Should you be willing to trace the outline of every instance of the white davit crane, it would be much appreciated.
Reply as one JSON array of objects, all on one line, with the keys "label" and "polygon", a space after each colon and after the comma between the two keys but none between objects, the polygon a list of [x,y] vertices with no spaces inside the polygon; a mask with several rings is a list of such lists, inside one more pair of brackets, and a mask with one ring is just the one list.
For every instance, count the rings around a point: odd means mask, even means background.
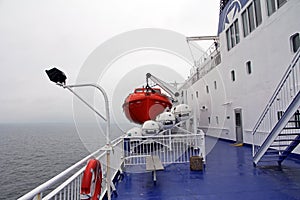
[{"label": "white davit crane", "polygon": [[180,94],[179,93],[178,89],[170,84],[165,82],[149,73],[146,74],[146,80],[148,84],[148,79],[152,80],[152,81],[158,85],[170,95],[174,102],[174,103],[178,102],[178,98]]}]

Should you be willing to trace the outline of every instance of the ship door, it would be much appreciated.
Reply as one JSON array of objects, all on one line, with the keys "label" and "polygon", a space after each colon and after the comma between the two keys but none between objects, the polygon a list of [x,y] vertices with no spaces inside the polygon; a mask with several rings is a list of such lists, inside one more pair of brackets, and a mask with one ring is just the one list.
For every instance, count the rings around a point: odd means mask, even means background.
[{"label": "ship door", "polygon": [[236,138],[236,143],[243,143],[243,133],[242,118],[242,109],[236,109],[234,110],[235,116]]}]

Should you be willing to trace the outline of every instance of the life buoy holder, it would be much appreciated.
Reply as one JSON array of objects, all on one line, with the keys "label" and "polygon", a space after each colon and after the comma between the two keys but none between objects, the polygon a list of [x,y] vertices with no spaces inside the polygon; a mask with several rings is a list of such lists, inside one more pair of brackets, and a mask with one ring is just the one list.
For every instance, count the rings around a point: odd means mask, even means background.
[{"label": "life buoy holder", "polygon": [[102,174],[101,165],[100,161],[95,159],[92,159],[88,161],[86,168],[83,174],[81,185],[80,198],[82,200],[98,200],[100,197],[101,192]]}]

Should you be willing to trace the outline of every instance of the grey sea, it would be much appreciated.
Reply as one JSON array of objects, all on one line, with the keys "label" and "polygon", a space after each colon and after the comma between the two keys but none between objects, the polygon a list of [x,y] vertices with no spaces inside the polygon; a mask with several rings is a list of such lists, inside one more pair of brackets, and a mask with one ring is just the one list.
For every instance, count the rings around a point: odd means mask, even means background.
[{"label": "grey sea", "polygon": [[48,180],[89,154],[89,149],[84,146],[81,138],[76,129],[74,124],[0,124],[0,192],[1,190],[0,200],[16,199]]}]

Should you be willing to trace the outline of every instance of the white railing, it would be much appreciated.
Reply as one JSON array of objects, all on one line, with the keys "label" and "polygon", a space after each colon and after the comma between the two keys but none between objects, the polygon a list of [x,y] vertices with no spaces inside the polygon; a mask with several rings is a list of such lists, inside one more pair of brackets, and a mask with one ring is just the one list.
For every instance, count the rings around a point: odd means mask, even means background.
[{"label": "white railing", "polygon": [[[99,149],[67,169],[48,181],[18,199],[18,200],[39,199],[69,199],[73,200],[80,199],[80,194],[81,180],[83,173],[85,169],[85,165],[88,160],[92,158],[95,158],[99,159],[102,165],[102,171],[104,176],[106,176],[106,150]],[[110,173],[111,181],[115,176],[118,171],[123,161],[122,159],[123,151],[123,141],[122,137],[115,139],[112,143],[113,150],[111,153]],[[103,178],[101,194],[101,198],[103,198],[106,192],[106,185],[104,182]],[[43,198],[43,194],[49,189],[60,183],[63,183],[49,193]],[[84,166],[77,171],[75,171],[79,166]],[[73,175],[66,180],[67,175]]]},{"label": "white railing", "polygon": [[295,96],[296,96],[300,89],[300,47],[294,57],[290,65],[284,75],[275,91],[255,126],[252,133],[253,135],[253,158],[259,150],[261,146],[277,123],[293,100]]},{"label": "white railing", "polygon": [[159,157],[163,165],[174,163],[184,163],[189,162],[190,156],[202,156],[205,162],[204,141],[204,134],[201,129],[198,134],[163,135],[153,136],[145,136],[125,138],[124,146],[125,152],[125,166],[130,165],[142,165],[146,164],[146,157],[151,155],[155,155]]},{"label": "white railing", "polygon": [[[123,163],[126,165],[141,165],[145,164],[145,156],[150,155],[158,155],[162,161],[163,164],[180,163],[190,162],[189,161],[190,156],[199,155],[201,154],[205,163],[205,148],[204,134],[202,130],[198,130],[198,134],[186,134],[164,135],[133,137],[119,137],[112,142],[112,147],[113,149],[110,154],[111,158],[110,163],[110,169],[111,185],[114,190],[112,182],[113,179],[120,170]],[[104,177],[106,177],[106,151],[102,149],[99,149],[53,178],[33,190],[25,195],[19,198],[19,200],[38,199],[49,200],[47,199],[62,200],[68,199],[75,200],[80,199],[80,193],[81,181],[85,167],[85,163],[91,158],[95,158],[101,161],[102,167],[102,173]],[[101,194],[100,199],[102,199],[106,194],[107,189],[105,179],[103,178]],[[45,194],[48,189],[54,187],[61,182],[61,184],[53,190]],[[77,171],[75,170],[81,166],[81,168]],[[68,174],[70,178],[66,178]]]},{"label": "white railing", "polygon": [[201,71],[202,66],[204,66],[206,62],[207,62],[216,56],[219,52],[218,48],[219,46],[219,44],[216,40],[204,53],[196,62],[196,67],[199,67]]},{"label": "white railing", "polygon": [[190,76],[183,86],[180,87],[183,88],[186,84],[191,85],[197,81],[204,76],[213,69],[219,64],[221,63],[221,55],[219,49],[219,45],[218,41],[217,43],[214,42],[203,54],[198,60],[195,60],[195,63],[193,67],[190,71]]}]

